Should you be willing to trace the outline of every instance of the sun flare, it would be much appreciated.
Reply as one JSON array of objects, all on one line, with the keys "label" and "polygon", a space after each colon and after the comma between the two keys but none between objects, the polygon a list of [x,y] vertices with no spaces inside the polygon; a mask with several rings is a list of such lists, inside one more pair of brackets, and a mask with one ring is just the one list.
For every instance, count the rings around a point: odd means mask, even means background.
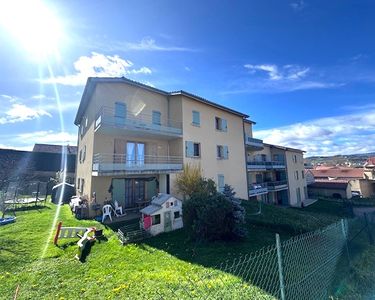
[{"label": "sun flare", "polygon": [[22,47],[35,59],[39,59],[48,57],[52,55],[58,55],[58,50],[61,45],[62,33],[63,33],[61,24],[58,18],[50,8],[43,2],[39,0],[29,0],[25,1],[19,0],[11,0],[7,1],[0,1],[0,26],[4,28],[12,37],[17,40]]}]

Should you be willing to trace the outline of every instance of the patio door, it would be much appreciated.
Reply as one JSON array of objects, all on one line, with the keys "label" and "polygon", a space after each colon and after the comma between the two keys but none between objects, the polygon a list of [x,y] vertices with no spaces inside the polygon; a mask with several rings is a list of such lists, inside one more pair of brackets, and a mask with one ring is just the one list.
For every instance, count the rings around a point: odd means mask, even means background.
[{"label": "patio door", "polygon": [[145,157],[145,144],[143,143],[127,142],[126,152],[126,156],[127,164],[130,165],[135,165],[140,166],[144,165]]},{"label": "patio door", "polygon": [[128,208],[137,207],[139,202],[141,202],[145,201],[145,182],[144,180],[136,179],[125,179],[125,207]]}]

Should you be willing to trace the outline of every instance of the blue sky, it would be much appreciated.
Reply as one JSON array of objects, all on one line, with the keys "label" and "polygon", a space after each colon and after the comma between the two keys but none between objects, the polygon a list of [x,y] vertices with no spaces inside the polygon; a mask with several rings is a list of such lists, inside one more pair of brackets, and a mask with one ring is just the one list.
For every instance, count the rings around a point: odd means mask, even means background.
[{"label": "blue sky", "polygon": [[207,1],[16,1],[1,1],[0,9],[0,147],[23,149],[31,149],[34,143],[76,143],[77,130],[73,122],[87,76],[124,76],[169,91],[182,89],[248,114],[256,123],[254,136],[271,143],[301,148],[307,151],[306,156],[357,153],[375,151],[375,2],[362,0],[313,1],[307,0]]}]

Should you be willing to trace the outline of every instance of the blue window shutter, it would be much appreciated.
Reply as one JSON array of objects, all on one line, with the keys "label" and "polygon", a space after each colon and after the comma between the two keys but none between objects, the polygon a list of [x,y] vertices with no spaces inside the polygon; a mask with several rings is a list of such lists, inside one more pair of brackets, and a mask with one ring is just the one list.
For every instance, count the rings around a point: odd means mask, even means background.
[{"label": "blue window shutter", "polygon": [[189,141],[187,141],[185,142],[186,146],[186,157],[193,157],[194,155],[194,146],[193,142]]},{"label": "blue window shutter", "polygon": [[219,192],[222,192],[224,189],[224,175],[220,174],[218,176],[218,188]]},{"label": "blue window shutter", "polygon": [[158,111],[153,111],[152,114],[152,123],[156,125],[161,125],[161,113]]},{"label": "blue window shutter", "polygon": [[115,124],[118,125],[124,125],[125,123],[126,116],[127,112],[127,108],[125,103],[120,102],[116,102],[115,105]]},{"label": "blue window shutter", "polygon": [[227,131],[227,120],[223,119],[222,120],[222,129],[223,131]]},{"label": "blue window shutter", "polygon": [[200,125],[200,112],[196,111],[194,111],[192,112],[193,118],[193,124],[196,125]]},{"label": "blue window shutter", "polygon": [[223,150],[224,154],[223,153],[224,159],[228,159],[229,155],[228,148],[228,146],[223,146]]}]

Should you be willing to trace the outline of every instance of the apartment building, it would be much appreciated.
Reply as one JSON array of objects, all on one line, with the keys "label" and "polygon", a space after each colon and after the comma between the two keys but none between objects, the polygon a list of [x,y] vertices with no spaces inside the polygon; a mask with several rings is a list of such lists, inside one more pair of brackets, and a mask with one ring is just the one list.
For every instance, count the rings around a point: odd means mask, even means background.
[{"label": "apartment building", "polygon": [[307,190],[304,166],[303,157],[303,151],[296,149],[268,144],[259,139],[252,138],[252,127],[254,122],[244,119],[246,156],[247,176],[249,191],[249,197],[260,200],[266,203],[270,203],[282,205],[301,206],[304,200],[307,199]]},{"label": "apartment building", "polygon": [[[261,148],[251,147],[253,122],[249,120],[247,115],[183,91],[167,92],[124,78],[89,78],[86,85],[74,123],[79,126],[76,177],[76,186],[77,194],[97,203],[117,200],[126,210],[141,206],[159,192],[172,194],[178,196],[174,184],[177,173],[181,172],[185,163],[200,165],[204,177],[214,179],[220,191],[226,183],[232,186],[240,198],[247,199],[254,196],[261,197],[266,201],[296,205],[304,199],[302,178],[288,184],[288,178],[293,178],[294,169],[303,170],[302,151],[263,144]],[[266,154],[265,161],[270,161],[271,155],[278,154],[285,163],[283,168],[279,170],[276,165],[272,170],[272,181],[267,177],[261,178],[252,173],[248,163],[254,155],[254,151],[258,151],[262,158],[262,151]],[[248,182],[263,184],[267,182],[267,193],[254,195]],[[300,188],[300,196],[289,190],[295,186]],[[287,181],[283,186],[271,187],[274,183]],[[294,157],[298,157],[298,168],[292,164]],[[267,176],[267,172],[268,166],[264,171]]]}]

